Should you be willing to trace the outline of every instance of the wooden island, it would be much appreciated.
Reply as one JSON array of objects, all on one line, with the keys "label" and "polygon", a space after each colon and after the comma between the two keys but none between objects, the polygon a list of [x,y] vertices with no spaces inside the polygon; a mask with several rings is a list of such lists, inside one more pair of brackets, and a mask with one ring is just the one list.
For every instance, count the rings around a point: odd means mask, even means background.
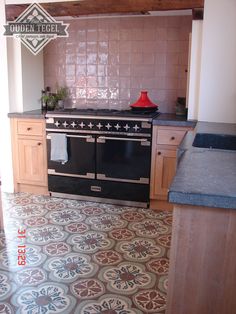
[{"label": "wooden island", "polygon": [[[236,135],[236,124],[198,123],[194,132],[189,132],[180,147],[179,162],[176,174],[169,191],[169,201],[174,203],[173,218],[173,229],[170,256],[170,265],[168,285],[167,304],[166,314],[231,314],[236,313],[236,299],[235,295],[236,289],[236,153],[234,139]],[[225,138],[229,135],[233,139],[232,146],[224,149],[195,147],[193,143],[196,133],[207,134],[223,134]]]}]

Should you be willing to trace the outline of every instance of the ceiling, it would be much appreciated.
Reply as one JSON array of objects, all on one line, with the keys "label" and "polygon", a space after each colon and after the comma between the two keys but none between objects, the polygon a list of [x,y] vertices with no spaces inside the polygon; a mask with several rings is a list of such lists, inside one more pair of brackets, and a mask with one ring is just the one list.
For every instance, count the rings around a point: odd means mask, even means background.
[{"label": "ceiling", "polygon": [[[69,16],[74,17],[103,14],[129,14],[133,13],[146,14],[149,12],[156,11],[181,10],[190,9],[198,9],[204,7],[204,0],[85,0],[79,1],[49,2],[41,4],[47,11],[50,15],[56,17]],[[6,18],[8,22],[14,20],[27,8],[28,4],[7,4],[6,7]]]}]

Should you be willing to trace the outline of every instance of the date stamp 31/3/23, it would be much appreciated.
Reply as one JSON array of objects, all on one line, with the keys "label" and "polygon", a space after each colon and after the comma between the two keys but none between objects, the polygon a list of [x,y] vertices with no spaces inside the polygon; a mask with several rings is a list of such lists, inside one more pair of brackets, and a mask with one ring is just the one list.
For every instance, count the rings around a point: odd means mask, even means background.
[{"label": "date stamp 31/3/23", "polygon": [[25,266],[26,264],[26,247],[25,243],[26,235],[26,231],[27,230],[19,228],[21,229],[18,229],[18,233],[17,237],[20,241],[21,239],[21,244],[19,244],[17,248],[18,258],[18,265],[21,266]]}]

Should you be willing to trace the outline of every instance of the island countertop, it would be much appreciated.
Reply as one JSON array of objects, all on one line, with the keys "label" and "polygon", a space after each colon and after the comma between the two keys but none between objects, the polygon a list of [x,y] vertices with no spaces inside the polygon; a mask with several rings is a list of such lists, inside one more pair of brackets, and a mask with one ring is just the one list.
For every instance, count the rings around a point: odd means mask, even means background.
[{"label": "island countertop", "polygon": [[230,150],[192,147],[192,144],[196,133],[221,134],[236,135],[236,124],[198,122],[195,130],[188,133],[180,146],[178,154],[179,160],[177,171],[169,191],[169,201],[173,203],[181,204],[222,208],[227,208],[236,209],[236,151]]}]

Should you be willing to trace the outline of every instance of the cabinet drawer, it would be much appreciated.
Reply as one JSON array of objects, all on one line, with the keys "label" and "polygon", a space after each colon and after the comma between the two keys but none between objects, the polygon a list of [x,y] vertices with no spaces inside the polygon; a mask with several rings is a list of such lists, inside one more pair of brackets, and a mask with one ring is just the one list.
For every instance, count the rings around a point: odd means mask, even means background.
[{"label": "cabinet drawer", "polygon": [[173,145],[178,146],[183,138],[186,132],[187,131],[181,130],[175,130],[159,129],[157,133],[157,144],[166,145]]},{"label": "cabinet drawer", "polygon": [[36,121],[34,122],[22,120],[18,120],[17,125],[17,133],[21,135],[31,135],[42,136],[43,134],[43,123],[40,121],[36,122]]}]

